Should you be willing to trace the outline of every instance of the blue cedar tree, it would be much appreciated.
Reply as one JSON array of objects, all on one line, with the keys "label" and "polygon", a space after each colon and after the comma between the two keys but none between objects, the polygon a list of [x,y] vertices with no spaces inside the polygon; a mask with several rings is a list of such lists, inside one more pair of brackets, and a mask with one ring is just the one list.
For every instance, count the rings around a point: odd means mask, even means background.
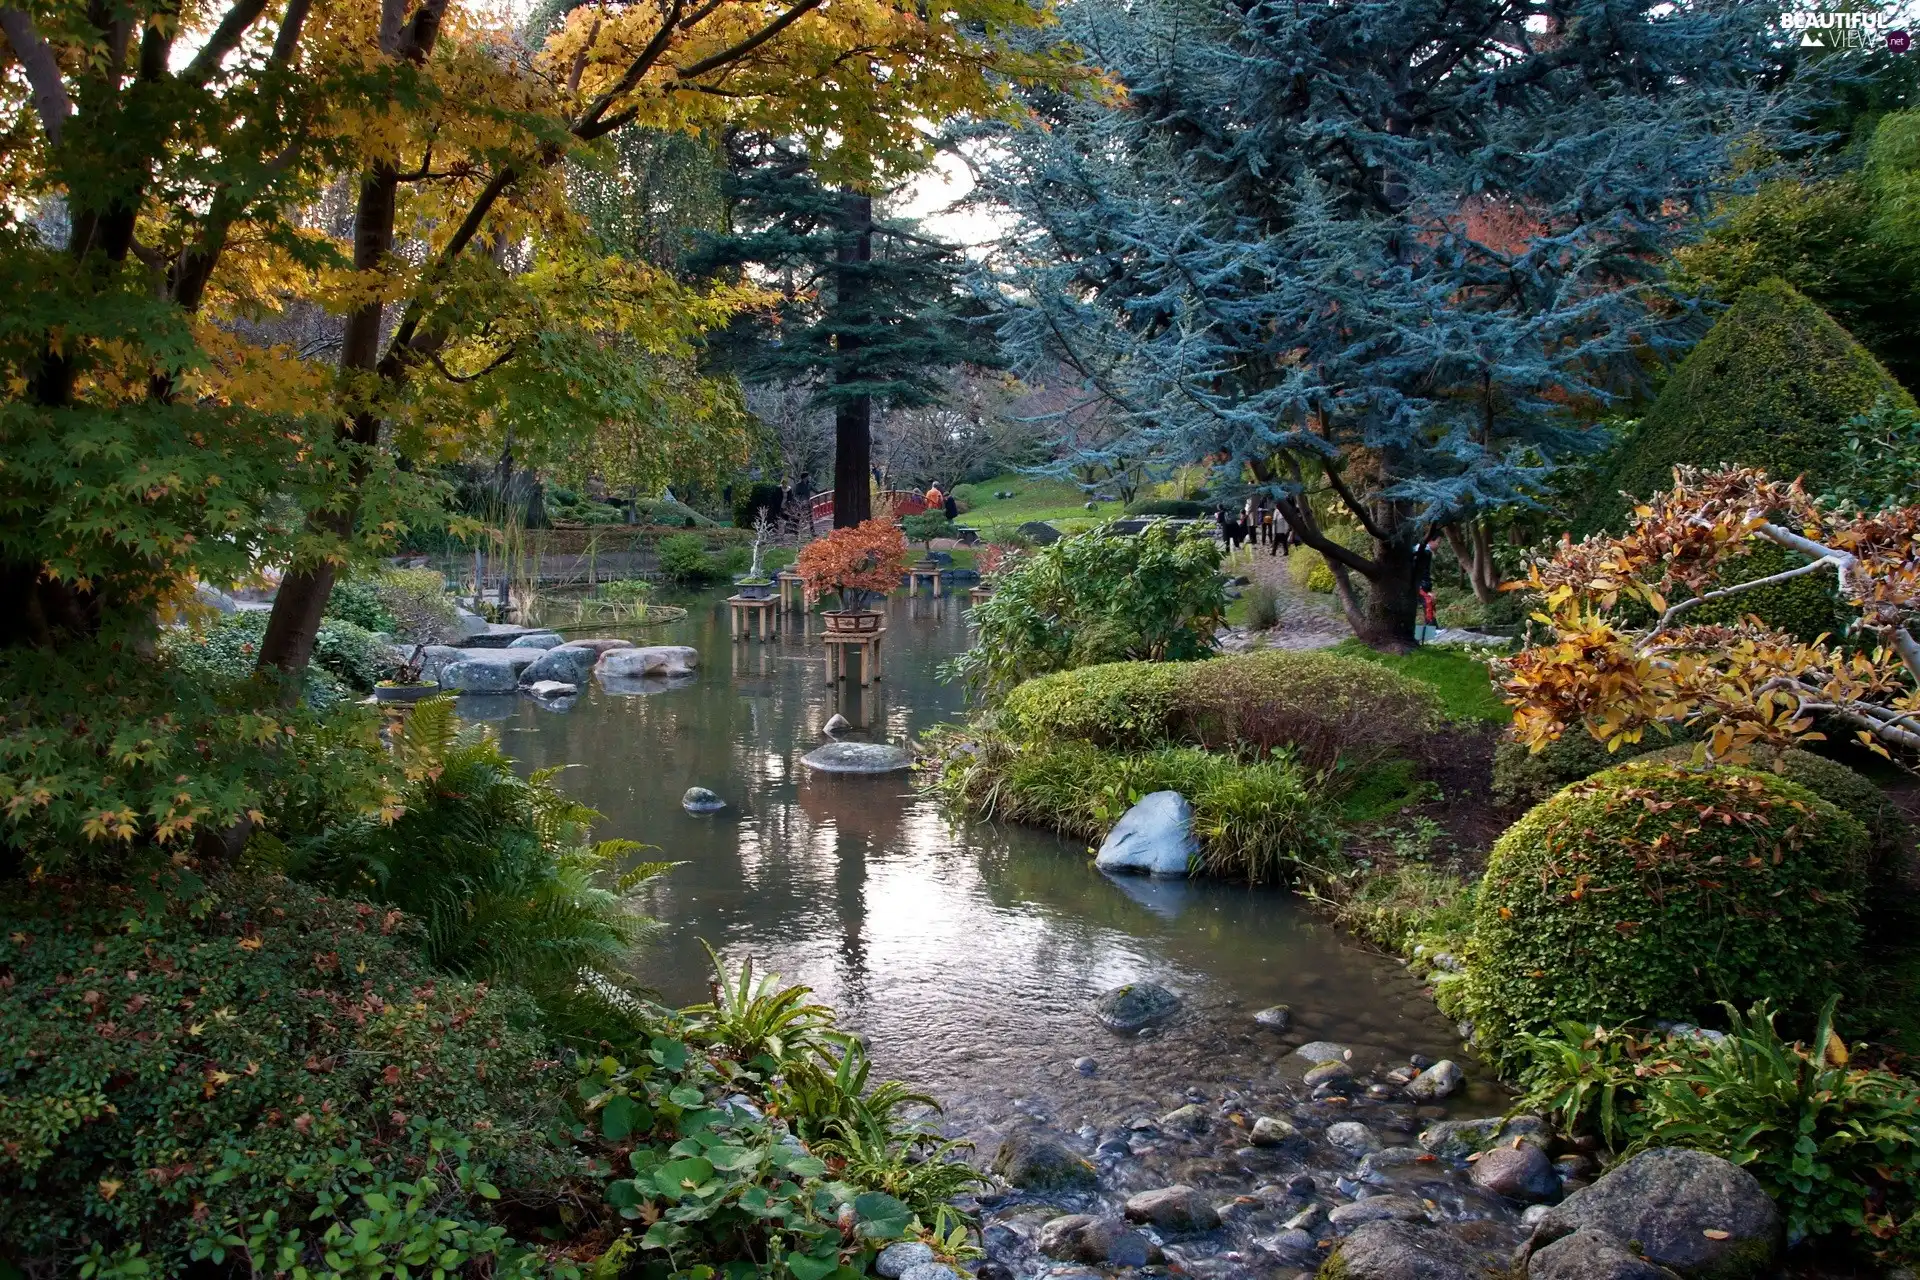
[{"label": "blue cedar tree", "polygon": [[[1728,183],[1730,145],[1774,126],[1785,98],[1758,88],[1773,56],[1769,5],[1668,5],[1655,0],[1359,0],[1340,4],[1177,0],[1083,0],[1064,11],[1063,30],[1123,91],[1102,99],[1030,94],[1031,121],[995,131],[973,153],[983,195],[1017,215],[979,292],[1002,311],[1002,332],[1022,368],[1065,362],[1127,425],[1105,452],[1214,463],[1221,492],[1253,481],[1333,565],[1352,625],[1370,643],[1404,645],[1413,627],[1412,547],[1421,534],[1523,503],[1554,464],[1598,443],[1582,425],[1702,326],[1661,288],[1661,261]],[[1310,498],[1316,494],[1370,534],[1371,550],[1351,550],[1323,532]],[[1356,572],[1368,581],[1364,602],[1350,588]]]}]

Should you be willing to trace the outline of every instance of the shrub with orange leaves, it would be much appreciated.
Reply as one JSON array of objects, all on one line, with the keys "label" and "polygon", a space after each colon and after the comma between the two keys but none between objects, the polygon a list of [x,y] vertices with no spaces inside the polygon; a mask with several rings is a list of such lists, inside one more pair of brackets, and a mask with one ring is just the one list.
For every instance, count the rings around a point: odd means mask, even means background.
[{"label": "shrub with orange leaves", "polygon": [[1011,562],[1017,555],[1017,549],[1005,544],[991,543],[983,546],[977,555],[976,568],[982,579],[989,578]]},{"label": "shrub with orange leaves", "polygon": [[794,569],[803,579],[810,598],[830,591],[836,593],[844,610],[866,609],[898,587],[906,570],[908,548],[900,529],[890,518],[878,517],[855,526],[839,528],[826,537],[811,542],[800,551]]},{"label": "shrub with orange leaves", "polygon": [[[1671,489],[1638,508],[1625,536],[1564,540],[1551,557],[1533,564],[1523,585],[1541,594],[1544,609],[1533,616],[1550,634],[1503,664],[1502,685],[1515,710],[1514,736],[1537,751],[1578,724],[1613,750],[1659,723],[1706,728],[1709,759],[1741,761],[1755,743],[1782,746],[1824,737],[1815,727],[1820,715],[1847,724],[1867,748],[1890,757],[1889,746],[1920,752],[1920,648],[1908,626],[1920,613],[1920,506],[1863,514],[1836,513],[1810,498],[1798,482],[1780,483],[1751,468],[1728,467],[1709,473],[1681,466]],[[1691,625],[1685,617],[1700,606],[1815,574],[1834,573],[1841,597],[1856,616],[1841,644],[1826,635],[1806,644],[1749,616],[1736,625]],[[1803,563],[1767,577],[1727,585],[1722,575],[1728,564],[1765,542],[1784,548]]]}]

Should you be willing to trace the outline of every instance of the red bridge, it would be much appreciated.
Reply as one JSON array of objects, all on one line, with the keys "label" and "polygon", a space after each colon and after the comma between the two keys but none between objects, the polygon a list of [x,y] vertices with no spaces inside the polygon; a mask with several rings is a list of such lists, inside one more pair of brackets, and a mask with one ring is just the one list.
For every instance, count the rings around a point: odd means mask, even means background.
[{"label": "red bridge", "polygon": [[[896,516],[903,517],[920,514],[926,511],[927,505],[923,497],[914,491],[898,490],[887,492],[884,496],[891,505]],[[811,514],[816,528],[831,526],[834,508],[833,493],[829,491],[816,496],[811,503]]]}]

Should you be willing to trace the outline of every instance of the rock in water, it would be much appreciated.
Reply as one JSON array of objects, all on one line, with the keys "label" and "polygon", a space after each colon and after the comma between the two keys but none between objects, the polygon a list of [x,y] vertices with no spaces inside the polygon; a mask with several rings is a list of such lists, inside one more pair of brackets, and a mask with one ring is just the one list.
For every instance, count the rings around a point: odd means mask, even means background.
[{"label": "rock in water", "polygon": [[1353,1074],[1351,1068],[1343,1061],[1333,1061],[1319,1064],[1305,1073],[1302,1083],[1309,1089],[1314,1089],[1323,1084],[1330,1083],[1336,1084],[1350,1081]]},{"label": "rock in water", "polygon": [[1290,1056],[1298,1060],[1307,1068],[1321,1063],[1350,1060],[1352,1050],[1335,1042],[1314,1041],[1301,1046]]},{"label": "rock in water", "polygon": [[1221,1223],[1218,1214],[1204,1195],[1193,1188],[1182,1184],[1133,1194],[1125,1203],[1125,1214],[1130,1220],[1148,1223],[1161,1230],[1178,1233],[1210,1231]]},{"label": "rock in water", "polygon": [[539,680],[526,686],[527,693],[542,699],[572,696],[578,693],[577,684],[553,680]]},{"label": "rock in water", "polygon": [[1036,1125],[1025,1125],[1009,1133],[1001,1143],[989,1170],[1000,1175],[1011,1185],[1022,1190],[1044,1191],[1093,1187],[1098,1176],[1092,1165]]},{"label": "rock in water", "polygon": [[1550,1129],[1538,1116],[1518,1115],[1507,1118],[1494,1117],[1455,1121],[1442,1121],[1421,1132],[1418,1139],[1422,1148],[1444,1159],[1464,1160],[1471,1154],[1517,1137],[1528,1143],[1545,1149],[1550,1139]]},{"label": "rock in water", "polygon": [[1161,1130],[1177,1135],[1192,1136],[1205,1132],[1209,1128],[1210,1118],[1205,1108],[1198,1104],[1187,1104],[1160,1117],[1157,1123]]},{"label": "rock in water", "polygon": [[592,674],[599,652],[587,647],[567,644],[545,650],[519,674],[523,685],[543,680],[558,680],[576,684],[583,683]]},{"label": "rock in water", "polygon": [[689,812],[697,814],[714,812],[726,807],[726,802],[715,793],[704,787],[691,787],[683,794],[682,807]]},{"label": "rock in water", "polygon": [[1298,1131],[1291,1123],[1277,1118],[1261,1116],[1257,1118],[1251,1130],[1251,1143],[1257,1147],[1278,1147],[1300,1143]]},{"label": "rock in water", "polygon": [[599,638],[578,638],[567,641],[563,648],[588,649],[596,656],[613,649],[622,649],[635,647],[632,641],[621,638]]},{"label": "rock in water", "polygon": [[1102,1024],[1112,1030],[1123,1033],[1135,1033],[1151,1025],[1164,1021],[1174,1015],[1180,1007],[1180,998],[1162,986],[1148,981],[1114,988],[1098,998],[1094,1006],[1094,1014]]},{"label": "rock in water", "polygon": [[1451,1060],[1442,1060],[1422,1071],[1407,1087],[1408,1094],[1419,1101],[1434,1101],[1448,1096],[1459,1088],[1465,1081],[1464,1071]]},{"label": "rock in water", "polygon": [[1186,798],[1176,791],[1161,791],[1147,795],[1125,813],[1109,833],[1098,854],[1095,865],[1102,871],[1142,873],[1159,876],[1185,876],[1199,846],[1192,832],[1192,808]]},{"label": "rock in water", "polygon": [[1596,1231],[1635,1245],[1646,1259],[1692,1280],[1733,1280],[1770,1271],[1780,1248],[1781,1228],[1778,1210],[1752,1174],[1719,1157],[1692,1150],[1661,1148],[1642,1152],[1619,1165],[1590,1186],[1575,1192],[1543,1217],[1528,1247],[1536,1249],[1578,1232]]},{"label": "rock in water", "polygon": [[1410,1195],[1400,1194],[1378,1195],[1336,1207],[1328,1214],[1328,1222],[1339,1232],[1349,1232],[1368,1222],[1391,1221],[1424,1222],[1429,1220],[1428,1210],[1422,1200]]},{"label": "rock in water", "polygon": [[1545,1152],[1535,1146],[1522,1142],[1514,1146],[1499,1146],[1483,1152],[1473,1166],[1471,1179],[1475,1185],[1501,1196],[1526,1203],[1538,1203],[1556,1198],[1561,1190],[1559,1176]]},{"label": "rock in water", "polygon": [[902,748],[879,743],[857,742],[833,742],[819,748],[802,757],[801,763],[811,769],[823,772],[845,774],[882,774],[903,770],[911,767],[911,756]]},{"label": "rock in water", "polygon": [[550,631],[536,631],[519,635],[508,641],[507,648],[531,648],[545,650],[551,649],[565,643],[565,638],[558,633]]},{"label": "rock in water", "polygon": [[1038,1251],[1047,1257],[1060,1261],[1079,1262],[1096,1266],[1137,1267],[1160,1261],[1160,1250],[1142,1234],[1128,1227],[1124,1221],[1083,1214],[1074,1214],[1049,1220],[1041,1229],[1037,1242]]},{"label": "rock in water", "polygon": [[438,678],[441,689],[463,693],[509,693],[518,690],[518,680],[514,664],[508,660],[503,650],[498,660],[491,658],[465,657],[441,665]]},{"label": "rock in water", "polygon": [[1321,1274],[1348,1280],[1482,1280],[1490,1274],[1468,1246],[1446,1233],[1424,1224],[1389,1219],[1361,1224],[1335,1248],[1321,1268]]},{"label": "rock in water", "polygon": [[698,651],[690,646],[647,646],[610,649],[601,654],[595,668],[595,673],[604,680],[610,678],[678,675],[690,673],[698,666]]},{"label": "rock in water", "polygon": [[852,725],[843,714],[835,713],[822,726],[821,732],[825,735],[831,737],[850,729]]},{"label": "rock in water", "polygon": [[1366,1124],[1355,1121],[1342,1121],[1329,1126],[1326,1131],[1326,1141],[1337,1149],[1351,1156],[1359,1157],[1380,1149],[1382,1144],[1377,1134]]},{"label": "rock in water", "polygon": [[930,1246],[920,1242],[901,1241],[890,1245],[881,1251],[874,1263],[875,1272],[886,1280],[897,1280],[908,1268],[934,1261],[934,1255]]},{"label": "rock in water", "polygon": [[1636,1254],[1627,1245],[1601,1231],[1582,1230],[1539,1249],[1530,1257],[1526,1274],[1529,1280],[1669,1280],[1671,1274]]},{"label": "rock in water", "polygon": [[1257,1024],[1268,1029],[1283,1032],[1290,1028],[1292,1021],[1290,1005],[1281,1004],[1262,1009],[1255,1013],[1254,1019]]}]

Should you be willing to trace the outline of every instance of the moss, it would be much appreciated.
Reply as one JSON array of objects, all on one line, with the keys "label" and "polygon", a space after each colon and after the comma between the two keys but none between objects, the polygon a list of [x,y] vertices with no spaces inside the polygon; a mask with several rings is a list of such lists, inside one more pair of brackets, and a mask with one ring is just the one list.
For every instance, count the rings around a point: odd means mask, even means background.
[{"label": "moss", "polygon": [[1375,650],[1356,639],[1344,641],[1333,650],[1334,655],[1354,658],[1387,668],[1429,687],[1439,696],[1447,718],[1459,722],[1477,722],[1504,725],[1512,720],[1512,712],[1493,683],[1488,661],[1464,649],[1442,645],[1424,645],[1406,653],[1392,653]]},{"label": "moss", "polygon": [[1816,486],[1842,460],[1834,449],[1841,425],[1885,396],[1899,408],[1915,408],[1913,398],[1844,329],[1805,296],[1777,278],[1746,288],[1674,373],[1638,429],[1617,451],[1612,465],[1595,484],[1593,501],[1577,522],[1582,532],[1623,526],[1628,510],[1620,491],[1644,498],[1669,486],[1675,464],[1714,465],[1733,462],[1762,467],[1780,478],[1805,473]]},{"label": "moss", "polygon": [[1639,1026],[1652,1019],[1712,1017],[1720,999],[1744,1008],[1764,997],[1786,1010],[1807,1011],[1835,989],[1857,958],[1860,930],[1856,917],[1867,834],[1859,823],[1810,791],[1771,773],[1727,768],[1697,771],[1666,765],[1628,763],[1569,787],[1511,827],[1493,849],[1476,905],[1465,998],[1482,1039],[1497,1047],[1516,1031],[1538,1031],[1564,1019]]}]

